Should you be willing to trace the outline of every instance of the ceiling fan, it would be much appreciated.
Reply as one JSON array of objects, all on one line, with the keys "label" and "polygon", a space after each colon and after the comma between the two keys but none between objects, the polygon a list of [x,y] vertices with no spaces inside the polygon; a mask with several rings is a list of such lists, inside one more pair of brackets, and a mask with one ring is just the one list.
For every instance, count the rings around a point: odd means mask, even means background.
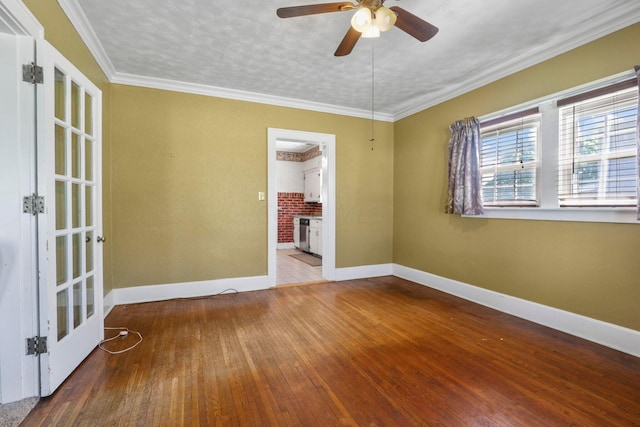
[{"label": "ceiling fan", "polygon": [[358,9],[352,18],[350,27],[334,54],[336,56],[345,56],[351,52],[360,37],[379,37],[381,31],[386,31],[395,26],[422,42],[429,40],[438,33],[438,28],[416,16],[397,6],[387,8],[383,6],[384,0],[357,0],[357,4],[349,2],[339,2],[286,7],[277,9],[277,17],[286,18],[333,12],[337,12]]}]

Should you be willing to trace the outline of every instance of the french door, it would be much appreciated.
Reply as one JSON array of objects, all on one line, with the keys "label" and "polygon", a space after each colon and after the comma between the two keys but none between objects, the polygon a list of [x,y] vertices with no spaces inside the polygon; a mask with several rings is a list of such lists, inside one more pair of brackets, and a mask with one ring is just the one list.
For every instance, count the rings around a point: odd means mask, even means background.
[{"label": "french door", "polygon": [[46,212],[39,219],[40,321],[41,335],[47,335],[47,351],[41,355],[41,396],[50,395],[96,346],[103,337],[102,232],[101,201],[101,91],[74,66],[47,42],[42,40],[37,47],[38,62],[43,67],[44,83],[38,86],[38,117],[42,119],[38,126],[38,193],[45,196]]}]

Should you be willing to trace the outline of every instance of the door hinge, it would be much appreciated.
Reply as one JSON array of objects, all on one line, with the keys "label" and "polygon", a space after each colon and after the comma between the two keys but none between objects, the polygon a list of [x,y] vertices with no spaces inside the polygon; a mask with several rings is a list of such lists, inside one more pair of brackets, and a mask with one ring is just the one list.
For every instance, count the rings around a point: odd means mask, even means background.
[{"label": "door hinge", "polygon": [[29,64],[23,64],[23,81],[33,84],[43,84],[43,68],[33,63]]},{"label": "door hinge", "polygon": [[35,193],[30,196],[23,197],[23,213],[28,213],[34,215],[45,212],[45,203],[44,196],[37,196]]},{"label": "door hinge", "polygon": [[47,353],[48,349],[47,348],[47,337],[34,336],[36,337],[28,338],[26,340],[26,355],[38,355],[42,354]]}]

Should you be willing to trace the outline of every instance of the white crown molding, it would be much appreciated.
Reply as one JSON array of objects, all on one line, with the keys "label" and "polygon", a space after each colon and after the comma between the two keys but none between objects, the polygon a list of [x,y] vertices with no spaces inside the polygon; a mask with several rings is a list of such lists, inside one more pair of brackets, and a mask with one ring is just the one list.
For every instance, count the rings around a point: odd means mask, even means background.
[{"label": "white crown molding", "polygon": [[415,269],[396,264],[393,265],[393,275],[483,305],[502,312],[582,338],[640,358],[640,331],[634,330],[570,312],[482,288]]},{"label": "white crown molding", "polygon": [[[388,122],[394,122],[459,96],[590,42],[638,22],[640,18],[637,4],[630,1],[627,6],[619,9],[615,17],[608,19],[591,19],[589,25],[577,26],[573,36],[552,48],[535,53],[527,52],[507,63],[501,63],[475,74],[472,80],[467,81],[454,88],[446,87],[428,95],[409,100],[405,103],[398,105],[396,111],[389,113],[376,112],[373,119]],[[122,73],[117,72],[77,0],[58,0],[58,2],[100,66],[110,82],[114,83],[210,96],[306,110],[369,119],[371,118],[371,111],[338,106],[334,105],[218,87]],[[5,0],[4,2],[15,3],[16,0]]]},{"label": "white crown molding", "polygon": [[[350,108],[289,98],[206,85],[123,73],[117,73],[111,78],[112,83],[180,92],[215,97],[293,108],[361,118],[371,119],[371,111]],[[393,115],[385,113],[375,113],[374,118],[380,121],[393,122]]]},{"label": "white crown molding", "polygon": [[44,39],[44,30],[42,26],[23,2],[18,0],[0,0],[0,28],[5,27],[11,31],[16,35],[27,35],[37,39]]},{"label": "white crown molding", "polygon": [[116,73],[115,68],[108,56],[77,0],[58,0],[59,4],[97,62],[110,82]]},{"label": "white crown molding", "polygon": [[400,105],[398,110],[394,114],[394,121],[396,121],[462,95],[476,89],[547,60],[632,25],[640,22],[640,10],[636,2],[629,2],[627,7],[619,9],[616,17],[608,19],[593,19],[589,21],[588,25],[578,26],[572,36],[552,48],[535,53],[527,52],[507,63],[501,63],[485,69],[460,85],[454,88],[448,87],[434,93],[415,99],[410,100],[404,105]]},{"label": "white crown molding", "polygon": [[[259,103],[326,113],[369,119],[371,118],[371,111],[282,97],[205,85],[148,77],[117,72],[77,0],[58,0],[59,4],[111,83],[166,90]],[[391,113],[374,112],[374,120],[393,122],[394,118]]]}]

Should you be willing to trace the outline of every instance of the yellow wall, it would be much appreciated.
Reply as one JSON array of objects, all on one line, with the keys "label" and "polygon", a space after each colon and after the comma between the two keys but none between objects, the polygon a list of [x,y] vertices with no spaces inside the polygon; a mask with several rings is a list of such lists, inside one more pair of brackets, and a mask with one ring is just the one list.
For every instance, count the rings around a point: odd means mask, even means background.
[{"label": "yellow wall", "polygon": [[45,29],[45,39],[50,43],[64,56],[70,61],[102,91],[102,104],[103,112],[102,123],[103,199],[103,234],[108,237],[107,243],[103,245],[104,263],[104,290],[105,294],[113,288],[113,281],[111,255],[112,246],[109,238],[112,234],[111,223],[111,194],[109,190],[110,174],[110,89],[111,85],[92,55],[73,27],[56,1],[52,0],[23,0],[26,5]]},{"label": "yellow wall", "polygon": [[113,248],[114,287],[124,287],[262,275],[267,274],[267,203],[257,199],[258,191],[267,191],[267,131],[268,127],[336,134],[336,267],[344,267],[392,262],[393,123],[376,123],[376,144],[373,152],[369,142],[370,122],[366,120],[240,101],[113,84],[111,91],[112,145]]},{"label": "yellow wall", "polygon": [[446,199],[448,126],[456,120],[469,116],[481,116],[565,89],[631,69],[640,59],[640,23],[533,67],[399,121],[395,123],[394,177],[394,262],[431,273],[634,329],[640,330],[640,316],[637,310],[640,293],[640,226],[633,224],[617,224],[463,218],[443,213]]},{"label": "yellow wall", "polygon": [[368,120],[222,99],[110,84],[55,1],[29,0],[24,1],[45,28],[45,37],[103,90],[103,197],[105,282],[105,289],[160,283],[170,283],[267,274],[267,203],[257,201],[257,191],[267,191],[267,127],[274,127],[337,134],[337,268],[393,262],[639,330],[640,322],[635,303],[640,299],[639,227],[635,225],[480,219],[465,219],[443,214],[446,191],[446,150],[449,123],[466,116],[479,116],[567,88],[630,69],[640,59],[640,25],[636,25],[395,123],[376,123],[376,149],[370,152]]}]

